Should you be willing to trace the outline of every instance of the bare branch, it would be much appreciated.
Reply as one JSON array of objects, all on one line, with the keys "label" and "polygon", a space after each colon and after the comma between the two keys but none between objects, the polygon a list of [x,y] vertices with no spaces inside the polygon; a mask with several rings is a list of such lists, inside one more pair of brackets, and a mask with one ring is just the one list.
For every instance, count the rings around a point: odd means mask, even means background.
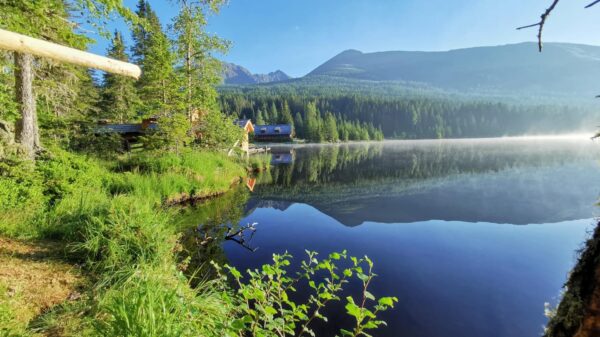
[{"label": "bare branch", "polygon": [[[543,47],[542,39],[543,31],[546,21],[548,17],[553,11],[560,0],[553,0],[553,1],[550,7],[546,9],[546,11],[541,15],[541,19],[538,23],[517,28],[517,30],[519,30],[534,27],[539,26],[538,35],[538,47],[540,52],[542,51]],[[600,0],[595,1],[600,3]]]},{"label": "bare branch", "polygon": [[589,8],[599,3],[600,3],[600,0],[597,0],[593,2],[585,7],[585,8]]}]

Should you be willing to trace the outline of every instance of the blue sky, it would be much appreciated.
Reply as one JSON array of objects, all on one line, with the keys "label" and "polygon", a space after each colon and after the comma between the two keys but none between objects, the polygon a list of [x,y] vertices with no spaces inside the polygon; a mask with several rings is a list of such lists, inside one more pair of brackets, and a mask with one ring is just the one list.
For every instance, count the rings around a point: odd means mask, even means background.
[{"label": "blue sky", "polygon": [[[211,16],[208,30],[230,41],[232,45],[230,52],[220,58],[239,64],[256,73],[262,73],[280,69],[293,76],[302,76],[343,50],[356,49],[366,52],[392,50],[444,50],[485,45],[497,45],[535,40],[536,29],[516,31],[515,27],[536,22],[542,12],[549,4],[549,0],[313,0],[230,0],[218,16]],[[545,31],[545,41],[571,42],[600,45],[600,5],[586,10],[582,8],[592,0],[563,0],[549,21]],[[149,0],[164,24],[171,23],[172,18],[176,13],[176,7],[168,0]],[[90,47],[93,52],[105,54],[108,42],[99,38],[97,44]],[[117,20],[110,23],[110,28],[127,29],[123,23]],[[136,0],[125,0],[126,4],[135,9]]]}]

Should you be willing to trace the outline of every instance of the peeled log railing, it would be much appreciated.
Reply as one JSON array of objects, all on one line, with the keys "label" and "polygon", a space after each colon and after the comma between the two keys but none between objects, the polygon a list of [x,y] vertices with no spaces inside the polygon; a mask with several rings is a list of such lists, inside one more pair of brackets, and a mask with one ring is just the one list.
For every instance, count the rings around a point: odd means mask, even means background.
[{"label": "peeled log railing", "polygon": [[136,65],[109,58],[72,48],[49,42],[12,32],[0,29],[0,49],[47,58],[60,62],[73,64],[131,77],[138,79],[141,74],[141,69]]}]

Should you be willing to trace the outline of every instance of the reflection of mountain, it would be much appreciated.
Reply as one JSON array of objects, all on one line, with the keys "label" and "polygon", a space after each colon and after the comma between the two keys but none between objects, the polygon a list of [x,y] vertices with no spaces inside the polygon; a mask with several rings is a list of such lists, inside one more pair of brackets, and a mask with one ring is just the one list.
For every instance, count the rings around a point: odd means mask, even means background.
[{"label": "reflection of mountain", "polygon": [[280,201],[282,200],[265,200],[253,198],[249,200],[246,204],[245,211],[246,214],[251,213],[258,208],[270,208],[278,210],[283,211],[287,210],[294,202]]},{"label": "reflection of mountain", "polygon": [[589,141],[557,140],[532,141],[518,140],[490,141],[408,142],[382,145],[336,146],[298,149],[297,161],[289,167],[276,167],[266,176],[261,177],[253,199],[286,202],[300,202],[309,204],[351,227],[369,221],[391,223],[424,221],[433,219],[522,224],[555,222],[591,217],[598,190],[589,186],[600,186],[600,172],[594,161],[599,153]]}]

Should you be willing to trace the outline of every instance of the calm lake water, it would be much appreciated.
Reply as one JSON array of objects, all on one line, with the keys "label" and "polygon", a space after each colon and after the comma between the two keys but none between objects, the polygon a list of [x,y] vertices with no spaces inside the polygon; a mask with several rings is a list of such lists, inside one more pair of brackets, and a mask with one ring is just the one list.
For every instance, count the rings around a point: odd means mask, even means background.
[{"label": "calm lake water", "polygon": [[[253,193],[242,187],[197,209],[189,208],[182,217],[185,235],[184,243],[193,257],[204,256],[234,265],[240,269],[255,268],[270,261],[273,253],[289,252],[298,258],[304,257],[304,249],[319,251],[322,255],[345,249],[354,256],[368,255],[375,263],[376,278],[371,289],[376,296],[398,296],[397,308],[383,315],[389,326],[374,332],[374,336],[446,337],[451,336],[536,336],[541,334],[545,323],[544,302],[556,304],[563,284],[576,260],[576,253],[594,226],[595,206],[600,190],[600,145],[587,139],[561,138],[508,138],[504,139],[436,141],[404,141],[362,144],[311,146],[275,149],[274,165],[270,171],[259,176]],[[200,245],[203,236],[224,237],[225,225],[242,225],[257,222],[256,232],[241,243],[229,240]],[[317,336],[334,336],[341,327],[347,327],[351,322],[344,314],[343,305],[327,311],[330,324],[317,328]]]}]

